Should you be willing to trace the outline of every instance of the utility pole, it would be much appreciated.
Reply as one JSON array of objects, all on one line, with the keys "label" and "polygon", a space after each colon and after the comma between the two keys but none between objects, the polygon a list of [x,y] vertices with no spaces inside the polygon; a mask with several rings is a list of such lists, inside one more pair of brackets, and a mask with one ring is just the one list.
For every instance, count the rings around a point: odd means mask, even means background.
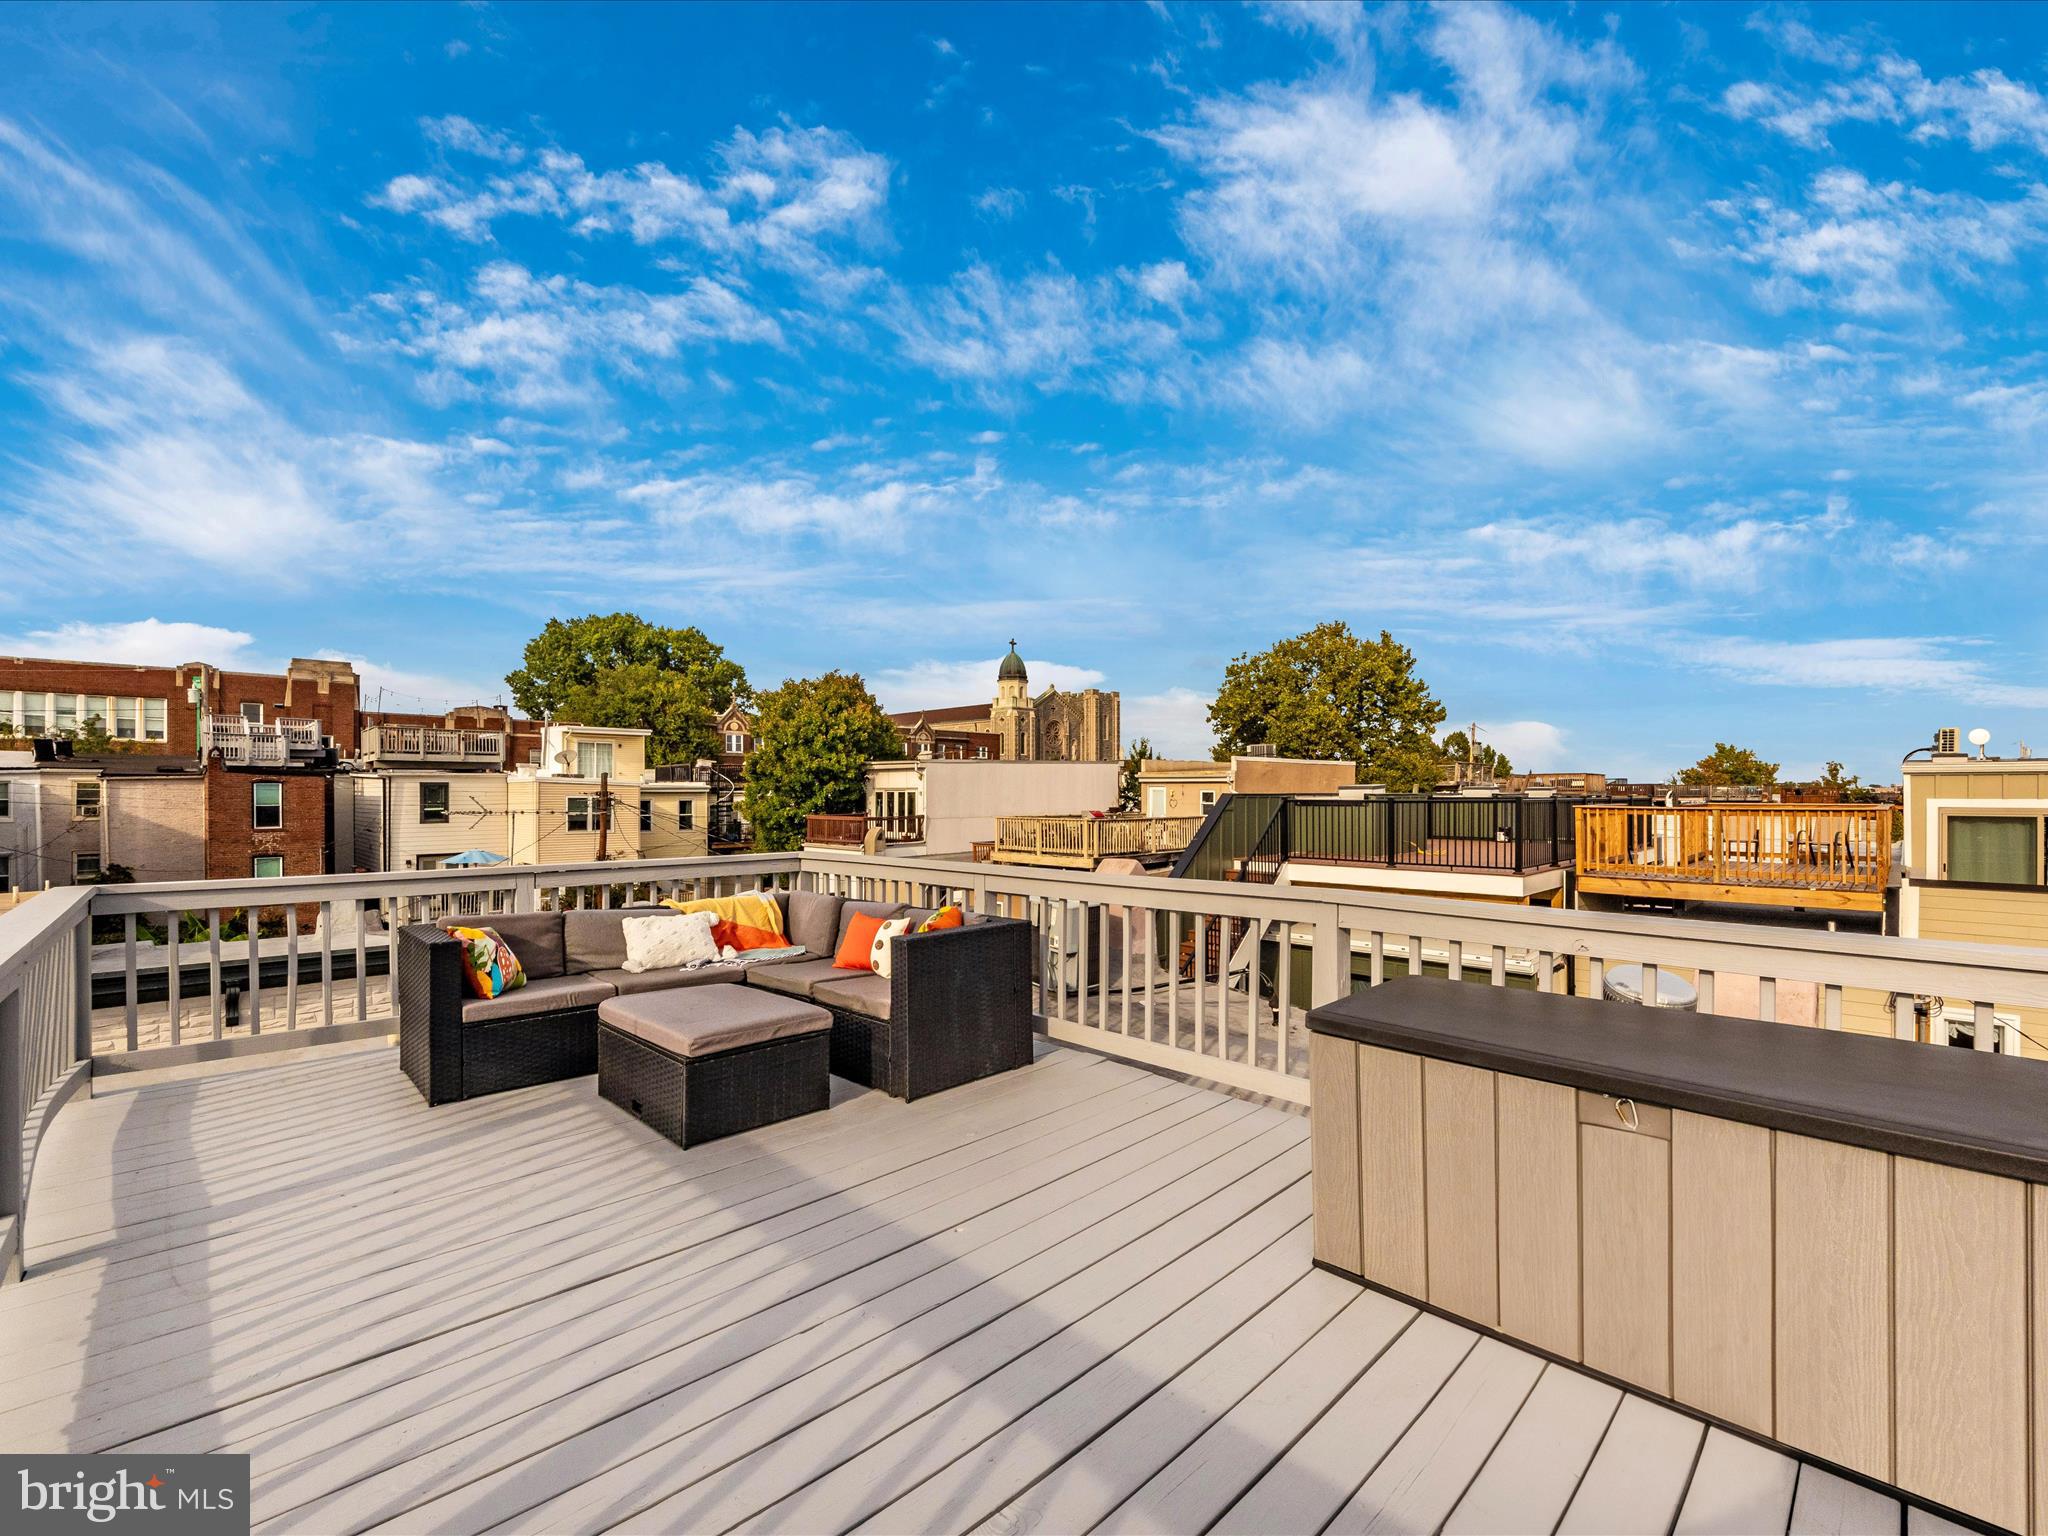
[{"label": "utility pole", "polygon": [[610,816],[609,773],[600,773],[598,804],[598,839],[596,851],[596,860],[603,863],[607,858],[607,851]]}]

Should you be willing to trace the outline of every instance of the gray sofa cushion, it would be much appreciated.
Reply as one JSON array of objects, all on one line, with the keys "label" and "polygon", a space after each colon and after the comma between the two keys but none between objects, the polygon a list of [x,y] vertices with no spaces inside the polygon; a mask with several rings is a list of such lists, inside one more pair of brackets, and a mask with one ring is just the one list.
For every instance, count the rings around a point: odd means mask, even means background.
[{"label": "gray sofa cushion", "polygon": [[566,972],[573,973],[622,968],[627,957],[621,924],[629,916],[646,916],[648,912],[623,909],[604,910],[573,910],[563,914],[563,926]]},{"label": "gray sofa cushion", "polygon": [[747,984],[794,996],[809,998],[816,983],[866,974],[872,974],[836,969],[829,958],[760,965],[748,968]]},{"label": "gray sofa cushion", "polygon": [[445,930],[460,927],[488,927],[496,931],[513,952],[530,981],[563,976],[565,968],[562,914],[555,911],[445,919],[441,925]]},{"label": "gray sofa cushion", "polygon": [[720,983],[737,984],[745,980],[745,968],[738,965],[713,964],[695,968],[664,968],[640,972],[612,969],[588,973],[592,978],[610,983],[621,996],[678,988],[688,988]]},{"label": "gray sofa cushion", "polygon": [[887,1020],[890,1012],[891,980],[872,973],[841,973],[844,979],[829,979],[817,982],[810,995],[812,1001],[825,1006],[851,1010],[876,1019]]},{"label": "gray sofa cushion", "polygon": [[579,1007],[593,1006],[615,996],[615,988],[607,982],[585,975],[566,975],[534,981],[491,999],[467,997],[461,1010],[464,1023],[491,1022]]},{"label": "gray sofa cushion", "polygon": [[903,915],[906,910],[902,903],[872,902],[850,902],[843,902],[838,918],[835,936],[829,952],[836,955],[854,916],[862,914],[870,914],[886,921]]},{"label": "gray sofa cushion", "polygon": [[673,990],[613,999],[600,1007],[601,1021],[674,1056],[698,1058],[776,1040],[829,1031],[830,1014],[801,1000],[736,986],[722,991]]},{"label": "gray sofa cushion", "polygon": [[830,954],[833,950],[842,901],[840,897],[817,892],[795,891],[788,893],[785,917],[785,931],[790,942],[818,954]]}]

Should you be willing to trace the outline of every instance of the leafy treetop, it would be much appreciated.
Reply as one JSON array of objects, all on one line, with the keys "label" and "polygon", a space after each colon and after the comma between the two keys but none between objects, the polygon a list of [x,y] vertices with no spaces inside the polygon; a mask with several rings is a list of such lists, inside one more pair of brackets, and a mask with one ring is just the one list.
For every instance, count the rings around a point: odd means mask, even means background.
[{"label": "leafy treetop", "polygon": [[1714,749],[1693,765],[1680,771],[1676,780],[1683,785],[1712,787],[1731,786],[1770,788],[1776,783],[1779,765],[1762,759],[1753,751],[1726,742],[1717,742]]},{"label": "leafy treetop", "polygon": [[1443,756],[1448,764],[1461,769],[1465,767],[1469,760],[1482,778],[1490,778],[1496,781],[1504,779],[1514,771],[1510,759],[1495,747],[1482,741],[1474,748],[1464,731],[1453,731],[1443,739]]},{"label": "leafy treetop", "polygon": [[524,665],[506,676],[517,707],[531,718],[556,717],[594,726],[649,728],[648,758],[652,765],[716,755],[715,719],[737,697],[744,699],[750,691],[743,669],[698,629],[657,626],[630,612],[550,620],[524,648]]},{"label": "leafy treetop", "polygon": [[858,676],[834,671],[815,678],[790,680],[756,698],[755,747],[748,763],[745,803],[757,850],[787,851],[801,846],[808,814],[858,814],[863,808],[865,766],[869,761],[902,756],[901,735]]},{"label": "leafy treetop", "polygon": [[1156,756],[1148,738],[1139,738],[1132,741],[1123,762],[1119,782],[1118,809],[1126,812],[1136,810],[1140,807],[1141,794],[1140,775],[1144,763]]},{"label": "leafy treetop", "polygon": [[1360,781],[1380,782],[1400,791],[1433,786],[1442,763],[1435,732],[1447,714],[1417,672],[1414,654],[1383,630],[1377,640],[1356,637],[1342,621],[1329,621],[1258,653],[1242,654],[1230,663],[1208,717],[1220,737],[1214,753],[1219,761],[1263,743],[1290,757],[1354,760]]}]

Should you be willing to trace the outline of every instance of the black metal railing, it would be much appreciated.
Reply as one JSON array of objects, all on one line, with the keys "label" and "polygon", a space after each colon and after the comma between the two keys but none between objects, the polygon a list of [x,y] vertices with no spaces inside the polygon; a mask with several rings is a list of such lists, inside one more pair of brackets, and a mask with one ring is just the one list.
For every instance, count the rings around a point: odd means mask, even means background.
[{"label": "black metal railing", "polygon": [[1471,797],[1388,794],[1348,800],[1234,795],[1220,807],[1175,873],[1195,878],[1272,879],[1282,861],[1299,861],[1498,873],[1530,873],[1571,864],[1575,854],[1574,800],[1505,796]]}]

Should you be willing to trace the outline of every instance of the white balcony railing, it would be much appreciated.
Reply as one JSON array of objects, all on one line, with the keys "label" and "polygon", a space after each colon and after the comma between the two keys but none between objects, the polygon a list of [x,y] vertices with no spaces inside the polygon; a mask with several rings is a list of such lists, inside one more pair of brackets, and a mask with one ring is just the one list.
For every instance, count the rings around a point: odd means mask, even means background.
[{"label": "white balcony railing", "polygon": [[413,761],[443,763],[502,764],[505,754],[505,736],[503,732],[386,724],[364,727],[360,753],[365,762],[404,762]]},{"label": "white balcony railing", "polygon": [[1816,1026],[1946,1042],[1969,1035],[1977,1049],[2043,1055],[2026,1037],[2026,1010],[2048,1009],[2048,951],[1424,898],[1376,892],[1148,877],[809,850],[788,854],[57,889],[0,916],[0,1248],[12,1242],[40,1131],[88,1066],[105,1072],[395,1032],[389,980],[396,927],[408,921],[781,886],[929,905],[948,900],[1035,925],[1034,1008],[1052,1037],[1293,1102],[1308,1102],[1306,1009],[1401,972],[1435,972],[1461,981],[1599,994],[1606,967],[1641,965],[1643,992],[1655,997],[1666,974],[1696,986],[1701,1008],[1788,1021],[1799,1006]]},{"label": "white balcony railing", "polygon": [[274,725],[259,725],[236,716],[207,716],[202,723],[202,742],[205,753],[219,752],[224,763],[230,766],[285,766],[291,761],[292,749],[286,733]]}]

